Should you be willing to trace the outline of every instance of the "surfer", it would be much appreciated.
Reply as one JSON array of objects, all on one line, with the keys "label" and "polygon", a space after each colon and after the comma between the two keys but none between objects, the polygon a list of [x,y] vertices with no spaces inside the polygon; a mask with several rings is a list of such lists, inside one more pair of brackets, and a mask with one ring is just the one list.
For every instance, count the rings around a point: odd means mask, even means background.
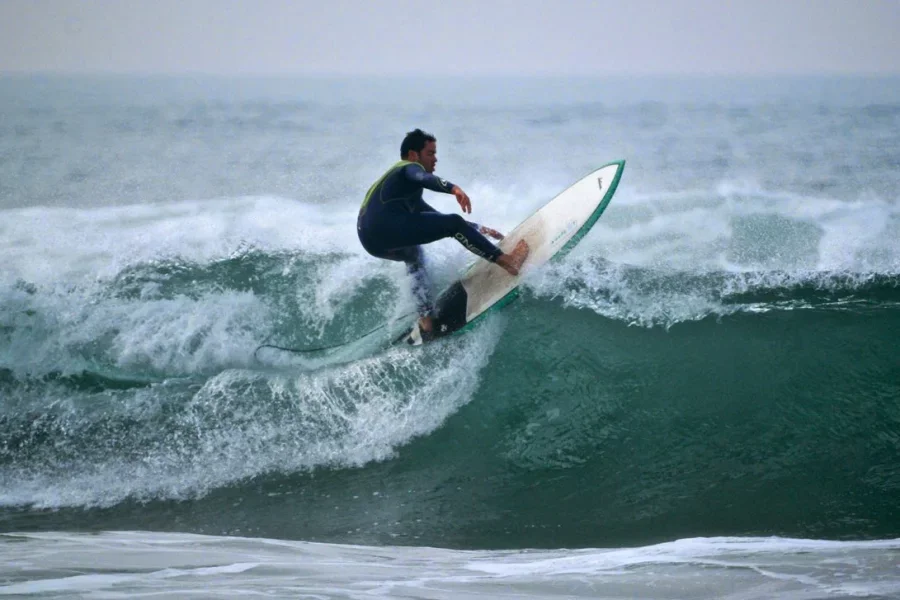
[{"label": "surfer", "polygon": [[525,241],[521,240],[511,253],[504,253],[484,236],[487,235],[499,240],[503,238],[502,234],[491,228],[463,219],[460,215],[439,213],[422,199],[423,189],[454,195],[463,212],[471,214],[471,202],[468,196],[459,186],[433,175],[437,161],[435,136],[418,129],[407,133],[401,144],[400,161],[394,165],[371,186],[359,211],[357,230],[361,244],[368,253],[376,257],[405,263],[413,281],[413,291],[420,317],[419,323],[422,332],[432,331],[432,292],[421,246],[445,238],[454,238],[471,252],[498,265],[512,275],[518,275],[519,269],[527,257],[529,249]]}]

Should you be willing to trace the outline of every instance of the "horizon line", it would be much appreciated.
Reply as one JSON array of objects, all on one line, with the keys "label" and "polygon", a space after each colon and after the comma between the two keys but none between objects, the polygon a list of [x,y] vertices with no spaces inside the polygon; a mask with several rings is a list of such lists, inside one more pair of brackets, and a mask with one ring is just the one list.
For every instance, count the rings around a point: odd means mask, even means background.
[{"label": "horizon line", "polygon": [[384,72],[380,73],[341,71],[228,72],[196,70],[174,71],[136,70],[68,70],[46,69],[0,69],[0,76],[102,76],[189,77],[230,78],[257,78],[282,79],[307,77],[338,78],[416,78],[465,79],[514,78],[518,79],[539,78],[599,79],[604,78],[756,78],[825,77],[894,78],[900,77],[900,71],[781,71],[735,72],[721,71],[699,72],[686,71],[682,72],[660,71],[635,72],[619,71],[589,73],[539,72],[520,72],[510,71],[436,74],[431,72]]}]

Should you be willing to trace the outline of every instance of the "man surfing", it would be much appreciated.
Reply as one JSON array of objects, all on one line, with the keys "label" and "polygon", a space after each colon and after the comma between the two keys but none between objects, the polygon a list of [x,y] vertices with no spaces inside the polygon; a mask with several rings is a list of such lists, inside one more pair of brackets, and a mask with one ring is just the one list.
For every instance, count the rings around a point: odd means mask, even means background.
[{"label": "man surfing", "polygon": [[413,292],[418,309],[420,330],[426,334],[431,333],[433,326],[432,312],[433,308],[432,291],[421,245],[450,237],[454,238],[473,254],[495,263],[513,276],[517,275],[529,252],[528,244],[522,239],[510,253],[504,253],[484,236],[488,235],[498,240],[504,237],[496,230],[467,221],[458,215],[439,213],[422,199],[423,189],[454,195],[463,212],[471,213],[471,200],[460,187],[433,175],[437,161],[435,136],[418,129],[407,133],[401,144],[400,161],[394,165],[371,186],[359,211],[357,230],[361,244],[368,253],[376,257],[406,263],[408,273],[413,276]]}]

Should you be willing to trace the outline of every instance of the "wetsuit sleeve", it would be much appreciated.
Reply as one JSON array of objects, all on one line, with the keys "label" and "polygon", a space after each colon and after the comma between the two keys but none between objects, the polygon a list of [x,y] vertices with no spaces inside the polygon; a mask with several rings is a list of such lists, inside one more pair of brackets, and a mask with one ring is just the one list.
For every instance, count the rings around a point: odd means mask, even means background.
[{"label": "wetsuit sleeve", "polygon": [[437,177],[432,174],[427,173],[422,165],[416,164],[405,165],[403,169],[404,176],[409,180],[423,187],[436,192],[451,194],[455,185],[448,181]]},{"label": "wetsuit sleeve", "polygon": [[[411,167],[426,177],[429,177],[437,180],[447,187],[448,185],[450,191],[445,193],[452,193],[453,184],[429,174],[417,165],[409,165],[407,168]],[[416,205],[419,213],[428,212],[439,212],[423,200],[417,200]],[[470,221],[466,221],[470,226],[477,230],[480,230],[480,224]],[[428,188],[437,191],[445,191],[442,189]],[[413,178],[414,181],[420,181],[416,178]]]}]

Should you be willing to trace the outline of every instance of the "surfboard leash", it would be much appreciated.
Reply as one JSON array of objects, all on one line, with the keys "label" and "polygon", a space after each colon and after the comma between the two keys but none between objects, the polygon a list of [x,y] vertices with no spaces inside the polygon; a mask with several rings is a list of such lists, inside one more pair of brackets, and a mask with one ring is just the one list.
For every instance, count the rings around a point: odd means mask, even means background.
[{"label": "surfboard leash", "polygon": [[[291,348],[267,343],[273,334],[266,338],[266,340],[254,350],[253,355],[256,360],[259,360],[257,353],[262,349],[269,348],[296,354],[306,354],[337,349],[359,341],[387,327],[391,322],[387,322],[354,339],[337,344],[312,348]],[[398,321],[417,314],[414,312],[397,317],[394,321]],[[407,334],[403,333],[398,340]]]}]

